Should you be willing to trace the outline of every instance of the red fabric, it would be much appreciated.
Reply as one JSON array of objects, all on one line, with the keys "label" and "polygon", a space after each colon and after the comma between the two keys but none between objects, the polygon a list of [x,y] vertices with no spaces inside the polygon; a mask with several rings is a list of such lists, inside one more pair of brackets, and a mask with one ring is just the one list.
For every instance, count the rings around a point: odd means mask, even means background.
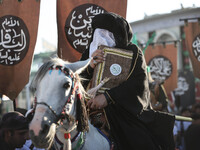
[{"label": "red fabric", "polygon": [[[16,0],[4,0],[0,5],[0,27],[1,31],[0,38],[0,50],[1,48],[0,55],[0,93],[6,95],[12,100],[14,100],[29,81],[30,69],[32,61],[36,40],[38,27],[39,15],[40,5],[40,1],[32,0],[33,1],[24,0],[20,2]],[[7,22],[8,24],[4,23]],[[1,57],[6,56],[8,57]]]},{"label": "red fabric", "polygon": [[[197,47],[199,47],[197,43],[199,42],[200,36],[200,26],[198,22],[189,22],[188,25],[185,26],[184,29],[186,37],[185,36],[186,44],[187,48],[189,52],[191,61],[192,63],[193,68],[194,76],[200,78],[200,53],[198,49],[200,49]],[[195,48],[194,46],[195,44]]]},{"label": "red fabric", "polygon": [[70,139],[71,138],[71,134],[69,133],[64,133],[64,138],[66,139]]},{"label": "red fabric", "polygon": [[[145,55],[146,63],[148,64],[151,59],[157,56],[163,56],[169,60],[172,64],[172,72],[170,76],[164,81],[164,86],[167,94],[168,94],[176,88],[177,88],[177,79],[178,75],[177,68],[177,47],[174,46],[174,44],[166,44],[165,46],[161,45],[155,45],[154,47],[150,46],[149,45],[146,51],[145,50]],[[163,68],[157,68],[160,69],[165,69]],[[155,67],[157,67],[156,65]]]}]

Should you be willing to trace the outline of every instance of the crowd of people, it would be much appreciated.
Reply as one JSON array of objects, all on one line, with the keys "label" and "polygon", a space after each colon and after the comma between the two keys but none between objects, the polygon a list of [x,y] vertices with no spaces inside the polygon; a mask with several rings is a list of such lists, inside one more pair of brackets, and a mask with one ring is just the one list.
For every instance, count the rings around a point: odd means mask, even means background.
[{"label": "crowd of people", "polygon": [[29,136],[29,124],[31,120],[31,119],[30,115],[26,114],[26,109],[17,108],[17,109],[18,110],[5,113],[4,113],[0,119],[0,149],[3,150],[43,150],[45,149],[36,148],[31,141],[30,137]]},{"label": "crowd of people", "polygon": [[[81,58],[81,61],[92,57],[92,60],[86,69],[81,75],[86,79],[83,83],[85,89],[87,89],[92,78],[95,67],[104,61],[108,61],[110,60],[105,60],[104,53],[101,49],[97,48],[101,45],[127,50],[133,53],[132,58],[131,66],[128,73],[127,79],[120,84],[107,90],[91,99],[87,103],[89,108],[94,110],[97,109],[104,109],[106,118],[107,118],[109,126],[109,136],[114,142],[114,150],[124,150],[128,149],[135,150],[174,150],[175,148],[178,150],[196,150],[198,135],[200,128],[200,105],[195,106],[193,110],[183,109],[181,115],[194,118],[194,122],[175,121],[175,116],[167,112],[166,108],[167,106],[166,101],[160,102],[161,106],[166,109],[160,111],[156,111],[156,109],[160,109],[156,107],[157,102],[152,104],[149,87],[150,87],[147,67],[143,53],[137,46],[131,43],[132,35],[132,30],[128,22],[122,17],[113,13],[103,13],[105,14],[100,14],[94,17],[92,23],[92,39],[88,49],[86,49]],[[28,126],[30,121],[22,114],[16,111],[4,114],[1,119],[0,126],[0,146],[1,150],[28,149],[34,149],[32,144],[28,134]],[[192,110],[195,113],[191,113]],[[191,136],[196,138],[190,138]]]},{"label": "crowd of people", "polygon": [[[1,150],[41,150],[43,149],[35,148],[30,139],[28,135],[28,124],[30,121],[30,119],[25,117],[22,113],[25,111],[21,112],[17,112],[22,110],[20,108],[18,111],[10,112],[3,114],[3,115],[0,122],[0,146]],[[192,121],[184,121],[176,120],[174,126],[173,132],[174,136],[175,149],[173,150],[198,150],[200,147],[199,139],[200,137],[200,104],[196,103],[198,104],[194,104],[192,107],[186,108],[182,108],[179,115],[186,117],[190,117],[194,120]]]},{"label": "crowd of people", "polygon": [[175,121],[174,130],[174,134],[175,146],[177,150],[197,150],[200,148],[200,144],[198,140],[200,137],[200,104],[198,103],[197,103],[192,106],[187,108],[182,108],[180,112],[180,115],[186,117],[190,117],[194,120],[192,122],[190,121],[179,120]]}]

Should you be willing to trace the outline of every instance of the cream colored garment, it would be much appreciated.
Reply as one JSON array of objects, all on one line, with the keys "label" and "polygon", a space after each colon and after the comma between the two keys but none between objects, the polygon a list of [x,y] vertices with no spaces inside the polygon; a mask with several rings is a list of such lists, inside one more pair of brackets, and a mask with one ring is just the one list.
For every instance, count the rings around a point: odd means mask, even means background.
[{"label": "cream colored garment", "polygon": [[103,45],[107,46],[112,47],[116,46],[115,40],[113,34],[114,33],[108,32],[110,31],[104,29],[96,28],[94,32],[93,39],[93,40],[90,45],[89,53],[89,57],[91,57],[93,53],[98,47],[98,46]]}]

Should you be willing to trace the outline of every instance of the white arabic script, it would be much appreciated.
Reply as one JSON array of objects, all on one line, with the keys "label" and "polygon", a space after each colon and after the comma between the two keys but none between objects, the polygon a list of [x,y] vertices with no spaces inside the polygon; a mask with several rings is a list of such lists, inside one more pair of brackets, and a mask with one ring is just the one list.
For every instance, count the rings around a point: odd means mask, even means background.
[{"label": "white arabic script", "polygon": [[26,36],[23,29],[20,26],[20,20],[16,19],[18,18],[10,17],[6,17],[8,18],[4,18],[3,22],[1,22],[0,26],[0,63],[3,64],[12,64],[16,61],[19,61],[21,52],[25,49],[26,45],[27,45]]},{"label": "white arabic script", "polygon": [[188,92],[189,86],[189,85],[184,77],[179,77],[178,80],[178,86],[175,90],[175,95],[180,95],[178,96],[184,95],[187,90]]},{"label": "white arabic script", "polygon": [[195,41],[194,39],[194,43],[193,41],[192,45],[193,48],[194,54],[197,58],[200,63],[200,37],[197,37]]},{"label": "white arabic script", "polygon": [[171,64],[169,60],[165,60],[164,58],[158,57],[160,58],[155,58],[151,61],[149,67],[150,65],[150,69],[152,76],[152,78],[155,79],[153,80],[158,79],[162,81],[166,80],[166,78],[170,76],[172,72]]},{"label": "white arabic script", "polygon": [[69,25],[70,26],[67,31],[67,36],[74,36],[75,38],[72,43],[75,49],[79,48],[78,47],[78,46],[82,46],[86,48],[88,48],[88,44],[90,39],[91,39],[91,25],[92,19],[95,15],[99,14],[104,13],[104,11],[103,9],[98,7],[94,8],[94,6],[90,6],[86,8],[85,11],[82,12],[74,10],[72,13],[71,19]]}]

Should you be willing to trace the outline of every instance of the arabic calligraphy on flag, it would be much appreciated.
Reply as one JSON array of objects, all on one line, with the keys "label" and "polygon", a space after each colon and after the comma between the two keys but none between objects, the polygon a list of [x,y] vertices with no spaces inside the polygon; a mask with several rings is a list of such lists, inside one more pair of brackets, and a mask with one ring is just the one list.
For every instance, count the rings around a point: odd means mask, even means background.
[{"label": "arabic calligraphy on flag", "polygon": [[181,102],[177,102],[180,103],[180,106],[185,107],[187,107],[194,104],[195,102],[195,81],[194,76],[192,72],[188,70],[182,70],[184,71],[180,71],[178,75],[178,85],[177,87],[173,92],[176,99],[176,101],[180,101]]},{"label": "arabic calligraphy on flag", "polygon": [[89,4],[87,0],[71,0],[65,1],[59,0],[61,1],[57,1],[57,15],[58,37],[58,56],[63,59],[73,62],[79,60],[82,54],[89,46],[90,41],[92,37],[92,26],[91,28],[92,19],[95,15],[107,12],[108,11],[116,13],[124,17],[125,18],[126,16],[127,0],[108,0],[110,1],[104,0],[98,1],[94,0],[90,1],[90,3]]},{"label": "arabic calligraphy on flag", "polygon": [[25,56],[28,50],[30,37],[29,38],[29,33],[27,28],[25,24],[22,19],[16,16],[8,15],[7,15],[0,18],[0,64],[5,65],[14,65],[19,63]]},{"label": "arabic calligraphy on flag", "polygon": [[153,80],[157,80],[161,82],[164,82],[164,86],[167,93],[167,94],[174,90],[177,86],[177,75],[178,77],[177,68],[177,47],[174,46],[174,44],[166,44],[165,47],[162,45],[155,45],[154,47],[150,46],[148,46],[145,52],[145,57],[147,64],[150,68],[151,75],[153,79]]},{"label": "arabic calligraphy on flag", "polygon": [[192,47],[195,58],[200,62],[200,32],[199,35],[197,35],[194,39],[193,44],[192,42]]},{"label": "arabic calligraphy on flag", "polygon": [[186,35],[185,38],[188,51],[189,51],[190,57],[192,64],[193,68],[194,76],[200,78],[200,68],[199,70],[200,66],[200,26],[198,22],[189,22],[187,26],[184,26],[184,30]]},{"label": "arabic calligraphy on flag", "polygon": [[0,5],[0,93],[7,96],[12,100],[14,100],[22,90],[29,81],[30,70],[34,51],[36,40],[38,28],[39,16],[40,5],[40,1],[34,1],[24,0],[22,1],[4,0]]},{"label": "arabic calligraphy on flag", "polygon": [[92,19],[95,15],[103,13],[107,11],[103,8],[94,4],[83,4],[73,9],[69,15],[66,21],[65,26],[65,32],[67,39],[72,47],[76,50],[81,53],[86,49],[88,48],[91,38],[92,26],[91,28]]},{"label": "arabic calligraphy on flag", "polygon": [[151,75],[153,80],[165,81],[165,80],[171,76],[173,67],[172,68],[172,64],[170,60],[164,56],[157,56],[153,57],[149,62],[148,65],[150,68]]}]

